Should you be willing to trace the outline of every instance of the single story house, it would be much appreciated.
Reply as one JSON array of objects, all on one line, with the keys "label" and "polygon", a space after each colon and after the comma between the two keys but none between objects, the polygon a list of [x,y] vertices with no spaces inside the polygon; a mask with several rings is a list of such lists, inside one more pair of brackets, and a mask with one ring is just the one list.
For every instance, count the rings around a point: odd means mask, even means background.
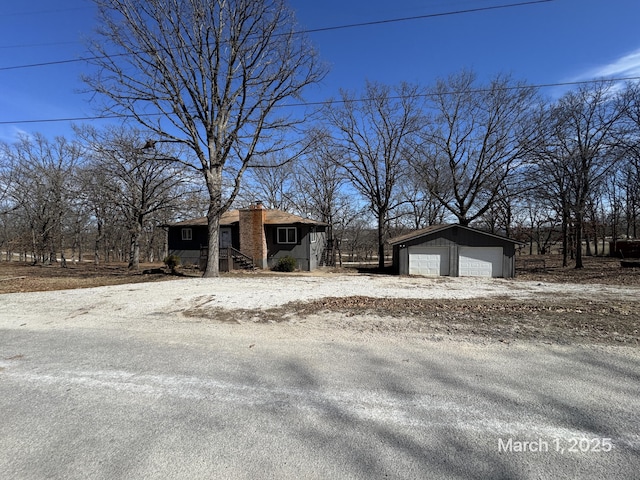
[{"label": "single story house", "polygon": [[393,249],[393,269],[396,274],[405,275],[440,276],[470,276],[511,278],[515,276],[515,258],[516,246],[523,243],[505,237],[489,233],[465,226],[450,224],[446,225],[435,225],[394,238],[389,241]]},{"label": "single story house", "polygon": [[[325,248],[327,224],[274,209],[265,209],[259,201],[245,209],[227,211],[221,216],[219,237],[220,255],[220,269],[225,271],[242,266],[253,266],[263,269],[273,268],[281,257],[288,256],[295,258],[299,270],[310,271],[320,266]],[[179,257],[182,265],[197,264],[203,266],[206,262],[208,239],[207,217],[168,224],[168,252]]]}]

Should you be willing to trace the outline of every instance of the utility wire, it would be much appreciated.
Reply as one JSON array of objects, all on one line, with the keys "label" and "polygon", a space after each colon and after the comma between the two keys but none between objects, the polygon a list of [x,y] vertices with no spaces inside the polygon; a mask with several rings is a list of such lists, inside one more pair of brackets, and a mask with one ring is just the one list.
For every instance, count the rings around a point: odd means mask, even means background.
[{"label": "utility wire", "polygon": [[446,12],[413,16],[366,22],[348,24],[330,27],[324,27],[313,29],[308,29],[299,33],[313,33],[331,31],[352,28],[364,27],[378,25],[394,23],[417,20],[440,17],[463,14],[510,8],[536,4],[548,3],[556,0],[533,0],[531,1],[499,5],[486,7],[482,7]]},{"label": "utility wire", "polygon": [[[631,77],[625,77],[605,79],[595,79],[579,81],[533,84],[503,87],[496,90],[509,90],[553,88],[560,87],[585,85],[603,82],[608,83],[612,83],[628,81],[640,81],[640,76],[635,76]],[[74,117],[47,119],[17,120],[15,121],[0,121],[0,125],[66,122],[118,119],[134,118],[134,115],[100,115],[98,116]],[[311,102],[292,103],[280,105],[276,108],[286,108],[316,106],[320,106],[371,101],[373,98],[357,98],[346,100],[342,99]],[[390,96],[389,98],[395,100],[410,98],[423,98],[436,96],[442,94],[430,93],[424,93],[407,96]],[[484,88],[486,89],[478,89],[446,92],[444,95],[454,95],[466,93],[486,93],[492,89]],[[143,115],[147,117],[165,115],[161,113]]]},{"label": "utility wire", "polygon": [[[307,34],[365,27],[433,18],[457,15],[518,7],[536,4],[549,3],[556,0],[533,0],[523,2],[506,4],[445,12],[404,17],[399,18],[347,24],[343,25],[323,27],[312,29],[305,29],[294,33],[299,34]],[[133,53],[123,53],[107,56],[96,56],[37,63],[0,67],[0,71],[5,71],[48,66],[92,61],[107,58],[112,58],[131,55]],[[139,54],[146,53],[140,50]]]}]

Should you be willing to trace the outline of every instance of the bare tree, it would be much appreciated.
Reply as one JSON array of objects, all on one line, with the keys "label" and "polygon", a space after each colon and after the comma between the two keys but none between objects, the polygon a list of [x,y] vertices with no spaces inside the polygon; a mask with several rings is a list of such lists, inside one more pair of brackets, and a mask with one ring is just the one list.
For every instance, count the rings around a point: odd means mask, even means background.
[{"label": "bare tree", "polygon": [[537,103],[537,94],[535,89],[521,82],[516,82],[507,76],[498,75],[487,85],[478,85],[475,73],[463,71],[437,83],[430,93],[429,108],[431,115],[413,162],[417,172],[421,176],[428,191],[450,212],[455,216],[461,225],[466,225],[478,218],[503,199],[506,193],[515,194],[521,189],[513,185],[505,189],[507,182],[515,178],[515,173],[536,141],[536,124],[530,120]]},{"label": "bare tree", "polygon": [[400,187],[400,195],[405,202],[397,216],[397,220],[404,228],[416,230],[432,225],[440,224],[444,223],[447,212],[442,205],[429,191],[425,190],[423,181],[417,175],[409,175],[403,181]]},{"label": "bare tree", "polygon": [[[619,235],[623,225],[623,212],[625,212],[624,197],[627,185],[625,172],[614,172],[614,173],[605,180],[604,190],[606,198],[605,203],[609,206],[608,221],[610,228],[611,240],[615,243]],[[637,180],[640,181],[640,174]]]},{"label": "bare tree", "polygon": [[548,105],[540,122],[540,128],[542,141],[537,150],[531,153],[526,174],[532,187],[530,198],[538,208],[542,208],[543,213],[542,218],[547,217],[545,210],[556,213],[548,215],[549,219],[553,217],[558,221],[554,223],[559,223],[562,255],[562,267],[568,266],[569,253],[573,257],[573,248],[570,242],[572,224],[572,206],[569,175],[562,159],[555,148],[551,147],[554,135],[553,105]]},{"label": "bare tree", "polygon": [[592,195],[625,155],[625,127],[622,121],[627,110],[624,98],[614,90],[612,82],[600,82],[595,84],[581,86],[565,95],[550,109],[549,128],[541,165],[541,176],[549,174],[549,185],[553,184],[559,195],[563,220],[563,237],[564,263],[566,267],[566,251],[568,247],[568,234],[569,214],[573,214],[575,233],[575,268],[583,268],[582,253],[582,243],[586,210]]},{"label": "bare tree", "polygon": [[0,146],[0,253],[3,249],[6,253],[7,261],[11,260],[15,243],[15,233],[14,220],[10,215],[17,207],[10,194],[16,169],[13,168],[9,145],[3,142]]},{"label": "bare tree", "polygon": [[638,232],[640,213],[640,82],[628,83],[624,96],[626,102],[628,107],[626,111],[627,118],[630,123],[630,129],[631,133],[628,138],[627,147],[627,152],[623,168],[625,180],[624,179],[623,187],[626,194],[626,236],[631,237],[638,238]]},{"label": "bare tree", "polygon": [[12,209],[11,203],[9,200],[9,190],[12,183],[15,172],[12,166],[11,156],[9,151],[10,147],[5,142],[0,145],[0,214],[5,214]]},{"label": "bare tree", "polygon": [[[97,183],[95,193],[102,199],[107,199],[110,207],[114,207],[120,214],[121,222],[126,228],[129,234],[129,268],[138,270],[140,259],[140,244],[143,233],[149,226],[149,220],[160,212],[175,208],[184,191],[183,186],[188,182],[183,173],[184,169],[180,164],[161,162],[156,158],[172,158],[176,154],[165,151],[146,152],[139,148],[140,131],[122,128],[109,128],[99,131],[93,128],[87,127],[79,132],[87,144],[88,155],[91,159],[90,173],[93,178],[102,178],[101,182]],[[104,204],[98,200],[97,205]]]},{"label": "bare tree", "polygon": [[626,237],[638,238],[638,233],[640,230],[640,157],[634,155],[629,159],[623,170],[623,179],[622,183],[625,195],[625,199]]},{"label": "bare tree", "polygon": [[508,184],[504,183],[496,199],[485,212],[477,221],[482,229],[490,233],[504,235],[508,237],[512,237],[512,233],[514,218],[518,215],[519,206],[514,195],[510,193]]},{"label": "bare tree", "polygon": [[91,45],[98,73],[87,80],[89,86],[107,100],[105,111],[131,116],[156,136],[145,145],[153,146],[156,141],[178,142],[188,147],[192,155],[178,160],[200,172],[208,190],[209,254],[205,276],[218,275],[218,241],[220,216],[231,206],[240,188],[242,176],[255,157],[283,149],[288,137],[284,135],[300,120],[278,109],[287,99],[298,98],[305,87],[318,81],[324,76],[325,70],[303,34],[296,32],[294,16],[283,0],[93,0],[98,8],[101,25],[98,41]]},{"label": "bare tree", "polygon": [[533,254],[533,245],[536,244],[536,254],[543,255],[550,253],[551,246],[557,235],[557,230],[559,222],[559,216],[556,211],[552,202],[549,198],[549,194],[539,189],[531,193],[524,202],[521,216],[523,220],[521,223],[521,229],[526,231],[526,238],[529,243],[529,255]]},{"label": "bare tree", "polygon": [[66,221],[70,216],[71,202],[73,194],[72,186],[75,176],[75,171],[81,159],[81,151],[75,143],[67,141],[64,137],[58,137],[52,142],[39,133],[32,136],[22,136],[13,145],[4,144],[4,157],[9,161],[13,170],[12,180],[6,193],[11,200],[12,206],[11,214],[21,216],[28,233],[33,261],[57,262],[59,252],[62,267],[66,266],[65,248],[66,230]]},{"label": "bare tree", "polygon": [[362,209],[354,200],[354,193],[347,190],[348,179],[340,166],[335,160],[338,156],[335,148],[327,131],[323,129],[314,129],[308,133],[310,149],[295,163],[293,196],[297,211],[302,214],[327,223],[328,227],[327,246],[325,260],[327,264],[331,265],[335,264],[336,252],[339,264],[341,264],[341,248],[346,229],[358,218],[362,216]]},{"label": "bare tree", "polygon": [[119,215],[117,208],[104,193],[107,189],[110,181],[107,172],[95,168],[90,164],[83,166],[78,173],[78,183],[81,188],[78,197],[88,211],[92,220],[90,225],[92,246],[87,248],[92,251],[95,265],[99,265],[103,261],[108,261],[110,246],[106,246],[106,240],[109,235],[109,230],[117,228]]},{"label": "bare tree", "polygon": [[247,173],[247,178],[244,186],[238,196],[239,199],[243,199],[246,204],[259,200],[268,208],[290,211],[294,206],[292,189],[294,181],[294,164],[295,160],[291,160],[287,156],[273,155],[268,155],[260,160],[260,166],[256,166],[250,169]]},{"label": "bare tree", "polygon": [[413,136],[417,135],[422,126],[422,98],[418,87],[404,83],[394,89],[388,86],[368,82],[362,97],[358,99],[353,93],[343,92],[341,101],[329,104],[324,111],[324,117],[332,129],[336,154],[335,159],[355,189],[366,201],[377,222],[378,255],[379,269],[384,267],[384,247],[389,216],[403,201],[399,196],[398,188],[401,180],[407,171],[407,150]]}]

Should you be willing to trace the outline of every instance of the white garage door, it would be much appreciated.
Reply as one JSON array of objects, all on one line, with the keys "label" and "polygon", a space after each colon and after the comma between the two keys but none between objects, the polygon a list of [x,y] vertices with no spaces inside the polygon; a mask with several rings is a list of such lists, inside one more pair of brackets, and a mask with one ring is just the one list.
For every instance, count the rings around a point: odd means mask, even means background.
[{"label": "white garage door", "polygon": [[449,275],[449,251],[448,247],[409,247],[409,275],[415,275],[430,276]]},{"label": "white garage door", "polygon": [[502,247],[460,247],[459,252],[459,276],[490,277],[502,277],[503,251]]}]

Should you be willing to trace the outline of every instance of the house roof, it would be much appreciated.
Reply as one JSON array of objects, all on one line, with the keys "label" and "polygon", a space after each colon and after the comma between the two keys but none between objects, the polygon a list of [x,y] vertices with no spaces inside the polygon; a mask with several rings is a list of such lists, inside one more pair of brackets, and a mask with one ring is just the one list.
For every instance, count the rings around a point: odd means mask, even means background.
[{"label": "house roof", "polygon": [[[300,224],[324,226],[326,223],[310,219],[279,210],[273,209],[265,209],[265,225],[283,225]],[[222,214],[220,221],[220,225],[224,226],[228,226],[239,222],[240,210],[230,210]],[[207,217],[199,217],[201,218],[191,219],[179,222],[169,224],[169,226],[203,226],[207,225]]]},{"label": "house roof", "polygon": [[522,242],[502,236],[469,227],[456,224],[442,224],[440,225],[434,225],[399,236],[393,238],[388,241],[391,245],[397,244],[418,238],[423,236],[427,236],[432,234],[456,227],[498,239],[503,241],[507,241],[516,244],[523,244]]}]

